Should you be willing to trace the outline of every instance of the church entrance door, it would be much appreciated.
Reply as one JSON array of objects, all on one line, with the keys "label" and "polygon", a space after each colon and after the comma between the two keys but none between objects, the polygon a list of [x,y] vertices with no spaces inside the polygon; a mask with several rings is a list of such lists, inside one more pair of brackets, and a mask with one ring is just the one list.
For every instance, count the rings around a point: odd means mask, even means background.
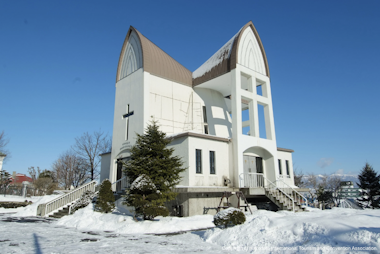
[{"label": "church entrance door", "polygon": [[262,157],[258,157],[247,155],[243,155],[244,175],[244,187],[256,188],[260,187],[264,187],[263,168],[263,159]]}]

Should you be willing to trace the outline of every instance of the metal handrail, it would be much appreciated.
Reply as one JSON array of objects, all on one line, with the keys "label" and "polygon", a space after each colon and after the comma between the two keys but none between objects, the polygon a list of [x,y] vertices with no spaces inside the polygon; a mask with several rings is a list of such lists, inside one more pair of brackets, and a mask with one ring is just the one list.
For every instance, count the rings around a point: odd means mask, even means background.
[{"label": "metal handrail", "polygon": [[307,208],[308,204],[307,198],[306,198],[295,189],[294,188],[290,186],[281,179],[279,177],[276,181],[276,182],[279,181],[288,187],[299,196],[303,198],[305,201],[306,206]]},{"label": "metal handrail", "polygon": [[111,184],[111,186],[115,186],[113,185],[117,186],[115,187],[116,191],[119,191],[123,189],[121,188],[129,188],[130,186],[130,182],[129,184],[127,176],[125,176],[116,181]]},{"label": "metal handrail", "polygon": [[[261,184],[255,184],[255,181],[254,183],[254,187],[261,187],[266,188],[274,191],[275,190],[279,190],[280,194],[287,197],[291,200],[293,213],[294,211],[295,213],[295,203],[294,198],[288,195],[285,190],[284,190],[268,179],[261,173],[243,173],[239,175],[240,180],[245,180],[245,176],[243,179],[242,176],[249,175],[254,175],[262,177],[263,179],[262,184],[263,182],[262,186],[259,185]],[[269,183],[269,186],[271,185],[271,187],[268,187],[268,185],[267,186],[266,182]],[[240,186],[243,186],[242,181]],[[256,182],[260,182],[260,180],[259,180]]]},{"label": "metal handrail", "polygon": [[39,205],[37,209],[37,216],[46,216],[73,202],[74,202],[80,198],[85,191],[95,191],[95,187],[97,183],[95,180],[94,180],[75,189],[66,194],[56,198],[46,203],[42,204]]},{"label": "metal handrail", "polygon": [[295,203],[294,199],[290,196],[284,191],[275,184],[268,179],[264,177],[266,181],[268,181],[274,188],[274,190],[279,190],[282,194],[283,195],[287,196],[292,202],[292,209],[294,213],[295,211]]}]

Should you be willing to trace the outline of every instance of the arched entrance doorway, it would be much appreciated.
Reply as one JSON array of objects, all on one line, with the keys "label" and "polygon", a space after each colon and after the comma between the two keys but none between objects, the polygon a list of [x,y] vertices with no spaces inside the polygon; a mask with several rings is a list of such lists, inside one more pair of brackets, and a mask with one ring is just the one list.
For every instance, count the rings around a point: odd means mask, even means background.
[{"label": "arched entrance doorway", "polygon": [[273,181],[275,178],[275,171],[274,158],[272,154],[264,148],[258,147],[250,147],[243,152],[243,176],[239,178],[242,180],[240,186],[246,188],[261,188],[265,187],[266,183],[266,179]]}]

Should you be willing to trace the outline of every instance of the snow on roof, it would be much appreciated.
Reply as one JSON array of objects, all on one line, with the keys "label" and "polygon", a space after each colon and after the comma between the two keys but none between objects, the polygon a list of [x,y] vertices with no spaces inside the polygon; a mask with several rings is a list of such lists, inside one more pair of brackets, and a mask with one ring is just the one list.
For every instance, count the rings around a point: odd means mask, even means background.
[{"label": "snow on roof", "polygon": [[212,56],[202,65],[196,70],[192,73],[193,80],[194,79],[202,76],[209,71],[214,67],[221,63],[224,59],[228,59],[230,56],[232,47],[235,40],[238,36],[241,30],[241,29],[223,46]]}]

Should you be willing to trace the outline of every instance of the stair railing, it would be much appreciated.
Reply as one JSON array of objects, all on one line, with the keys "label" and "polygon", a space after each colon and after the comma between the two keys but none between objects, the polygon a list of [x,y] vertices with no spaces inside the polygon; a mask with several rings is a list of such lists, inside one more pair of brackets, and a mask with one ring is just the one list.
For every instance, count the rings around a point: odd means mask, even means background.
[{"label": "stair railing", "polygon": [[80,198],[84,192],[89,191],[95,191],[95,187],[97,183],[95,180],[94,180],[75,189],[66,194],[56,198],[46,203],[42,204],[39,205],[37,209],[37,216],[47,216],[57,211],[61,208],[70,204],[74,202]]},{"label": "stair railing", "polygon": [[[280,188],[286,191],[289,191],[291,196],[293,196],[296,201],[303,199],[306,207],[308,206],[308,203],[307,198],[306,198],[301,194],[294,188],[289,185],[282,180],[283,179],[278,178],[275,182],[276,185]],[[300,202],[301,204],[302,206],[302,202]]]},{"label": "stair railing", "polygon": [[[279,201],[284,203],[285,204],[289,199],[291,202],[291,204],[293,212],[295,212],[295,201],[293,197],[286,192],[286,189],[281,188],[271,181],[264,176],[264,174],[260,173],[243,173],[239,175],[240,182],[240,186],[242,187],[257,188],[264,188],[268,191],[272,193],[272,195],[276,195],[281,200]],[[275,194],[278,189],[279,195],[279,196]]]},{"label": "stair railing", "polygon": [[127,176],[125,176],[116,181],[111,184],[112,188],[113,190],[115,185],[115,187],[116,192],[122,191],[122,190],[130,188],[130,184],[128,180]]},{"label": "stair railing", "polygon": [[277,196],[276,193],[277,189],[279,191],[279,195],[280,194],[278,198],[281,200],[278,200],[284,204],[288,201],[287,198],[291,201],[291,204],[293,212],[295,212],[295,202],[294,198],[289,195],[286,191],[280,188],[274,183],[272,182],[268,179],[264,177],[266,181],[268,184],[265,185],[265,189],[272,193],[272,195]]}]

